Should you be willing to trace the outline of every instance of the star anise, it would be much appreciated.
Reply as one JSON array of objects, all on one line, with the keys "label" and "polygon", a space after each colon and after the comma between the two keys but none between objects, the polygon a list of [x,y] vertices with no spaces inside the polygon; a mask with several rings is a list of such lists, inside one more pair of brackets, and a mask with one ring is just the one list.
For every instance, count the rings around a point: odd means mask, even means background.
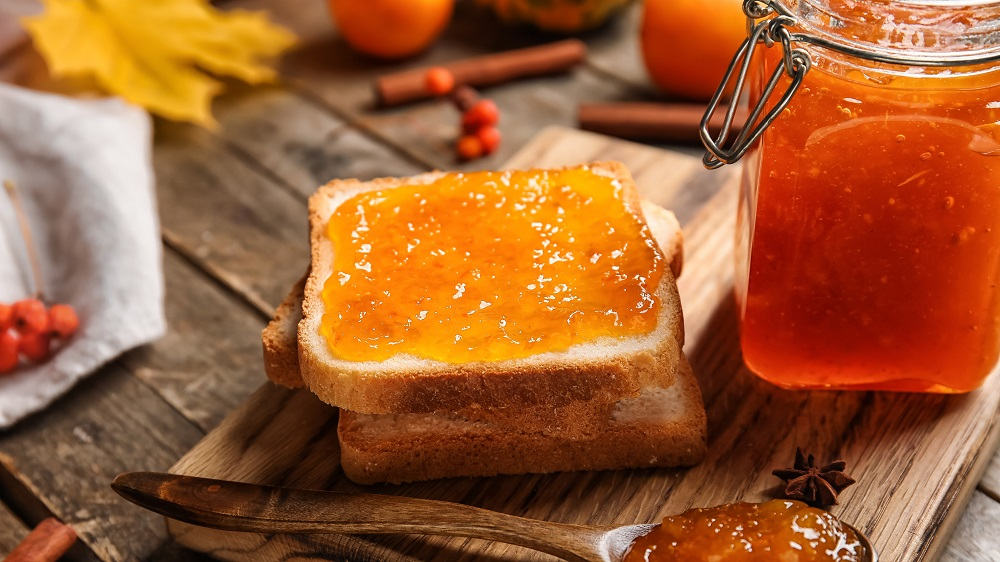
[{"label": "star anise", "polygon": [[844,472],[847,463],[843,460],[837,460],[820,467],[816,467],[814,455],[810,454],[806,457],[800,448],[796,448],[794,467],[787,469],[776,469],[771,473],[786,482],[784,494],[786,498],[803,501],[808,504],[815,507],[822,507],[836,504],[838,494],[847,487],[856,482]]}]

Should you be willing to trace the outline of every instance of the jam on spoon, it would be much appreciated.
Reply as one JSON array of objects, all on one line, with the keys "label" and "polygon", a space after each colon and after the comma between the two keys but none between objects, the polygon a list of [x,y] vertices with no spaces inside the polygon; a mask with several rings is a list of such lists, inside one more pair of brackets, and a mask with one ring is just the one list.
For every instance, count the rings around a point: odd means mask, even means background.
[{"label": "jam on spoon", "polygon": [[865,560],[865,549],[856,532],[829,513],[794,500],[772,500],[761,504],[737,503],[708,508],[691,509],[679,515],[667,517],[647,534],[637,538],[626,555],[624,562],[663,562],[709,560],[713,562],[745,562],[768,561],[793,562],[860,562]]}]

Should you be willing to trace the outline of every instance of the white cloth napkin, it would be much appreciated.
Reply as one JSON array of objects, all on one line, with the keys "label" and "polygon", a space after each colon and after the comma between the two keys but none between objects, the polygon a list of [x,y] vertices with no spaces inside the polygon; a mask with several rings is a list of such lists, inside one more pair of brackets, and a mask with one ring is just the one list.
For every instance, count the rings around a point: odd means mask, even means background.
[{"label": "white cloth napkin", "polygon": [[[47,405],[85,376],[130,348],[152,341],[164,333],[162,258],[151,162],[151,124],[146,112],[117,100],[81,100],[0,84],[0,178],[15,181],[31,226],[43,273],[43,292],[48,303],[68,303],[75,307],[81,321],[79,331],[43,363],[19,366],[12,374],[0,375],[0,428],[6,427]],[[12,303],[32,294],[30,267],[11,203],[0,188],[0,302]]]}]

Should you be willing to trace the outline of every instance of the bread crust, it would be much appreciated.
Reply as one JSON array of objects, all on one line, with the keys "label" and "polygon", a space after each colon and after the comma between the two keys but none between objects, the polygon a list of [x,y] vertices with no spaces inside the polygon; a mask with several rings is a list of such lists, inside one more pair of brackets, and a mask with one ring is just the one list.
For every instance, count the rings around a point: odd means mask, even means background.
[{"label": "bread crust", "polygon": [[305,285],[309,272],[307,271],[295,284],[276,309],[274,316],[261,332],[262,349],[265,371],[269,379],[277,384],[291,388],[299,388],[305,386],[299,371],[297,336],[297,327],[302,318],[302,302]]},{"label": "bread crust", "polygon": [[[654,333],[642,335],[644,347],[631,348],[615,338],[575,345],[565,352],[551,352],[515,360],[455,364],[409,357],[381,362],[349,362],[334,357],[318,329],[324,310],[322,287],[332,272],[332,245],[326,235],[326,225],[336,205],[361,192],[435,181],[444,174],[437,172],[406,178],[382,178],[366,182],[355,180],[335,180],[320,188],[309,200],[312,269],[306,283],[298,336],[299,367],[304,384],[326,403],[361,413],[385,413],[454,411],[470,407],[493,409],[533,406],[562,407],[577,402],[614,402],[624,397],[636,396],[644,386],[669,386],[674,380],[683,342],[681,307],[672,270],[666,269],[657,292],[661,300],[661,315]],[[616,178],[622,185],[624,202],[642,215],[637,189],[625,165],[615,162],[601,162],[588,165],[592,171]],[[594,350],[587,355],[579,351],[585,349]]]},{"label": "bread crust", "polygon": [[[706,453],[706,418],[699,387],[685,359],[669,398],[679,411],[669,419],[642,419],[639,405],[624,400],[617,405],[616,413],[602,429],[585,439],[576,439],[524,429],[516,430],[439,414],[364,415],[342,410],[338,425],[342,468],[349,479],[360,484],[397,483],[453,477],[652,467],[690,466],[701,461]],[[640,417],[615,419],[619,410],[631,410]]]}]

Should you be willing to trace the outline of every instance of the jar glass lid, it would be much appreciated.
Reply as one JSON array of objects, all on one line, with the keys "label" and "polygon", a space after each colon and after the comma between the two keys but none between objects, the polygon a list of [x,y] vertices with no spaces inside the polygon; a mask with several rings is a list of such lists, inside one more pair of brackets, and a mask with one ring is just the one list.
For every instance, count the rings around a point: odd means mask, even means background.
[{"label": "jar glass lid", "polygon": [[[713,169],[739,160],[788,104],[801,84],[812,63],[809,53],[801,45],[813,45],[851,56],[875,62],[905,66],[930,67],[970,66],[1000,62],[1000,45],[990,44],[973,48],[940,51],[887,49],[841,40],[832,34],[811,32],[809,25],[804,25],[799,15],[779,0],[744,0],[743,9],[750,22],[747,39],[741,44],[729,66],[719,87],[709,102],[699,130],[700,137],[707,150],[702,161],[707,168]],[[750,111],[745,124],[735,138],[730,139],[737,103],[729,104],[721,130],[714,138],[709,129],[709,123],[727,92],[731,92],[731,99],[738,100],[743,93],[754,50],[761,45],[768,48],[780,44],[783,53],[782,64],[778,64],[765,83],[758,102]],[[887,6],[909,5],[950,9],[972,5],[995,6],[1000,10],[1000,0],[968,0],[963,3],[941,0],[909,0],[900,2],[882,2]],[[783,74],[790,78],[789,85],[769,110],[765,110]],[[828,0],[790,0],[814,6]],[[989,28],[982,32],[995,40],[1000,31]],[[988,17],[987,22],[998,23]]]}]

